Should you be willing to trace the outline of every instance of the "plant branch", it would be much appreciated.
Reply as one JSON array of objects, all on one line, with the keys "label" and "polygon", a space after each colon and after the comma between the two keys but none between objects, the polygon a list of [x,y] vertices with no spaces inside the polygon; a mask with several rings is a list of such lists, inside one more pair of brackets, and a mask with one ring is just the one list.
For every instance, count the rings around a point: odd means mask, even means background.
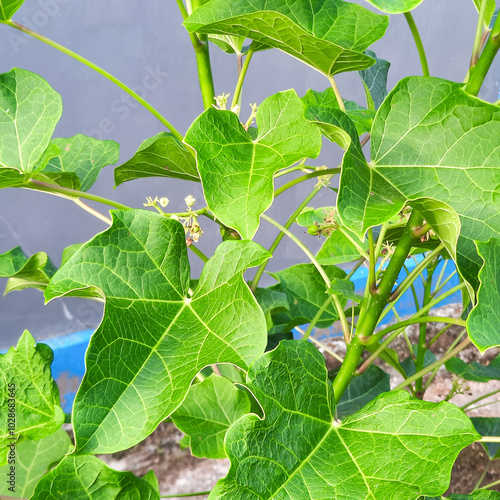
[{"label": "plant branch", "polygon": [[500,392],[500,388],[489,393],[482,395],[466,404],[461,407],[461,409],[465,411],[468,407],[480,401],[496,394]]},{"label": "plant branch", "polygon": [[317,170],[292,180],[275,190],[274,197],[277,197],[285,191],[300,183],[308,180],[313,178],[325,176],[329,175],[332,176],[340,173],[342,169],[338,168],[330,169]]},{"label": "plant branch", "polygon": [[329,79],[331,86],[333,90],[340,109],[345,113],[346,111],[344,103],[337,85],[335,80],[333,76],[331,76],[327,79]]},{"label": "plant branch", "polygon": [[418,52],[422,68],[423,74],[425,77],[429,77],[430,75],[427,59],[425,51],[418,29],[411,12],[405,12],[404,15],[410,29],[416,45]]},{"label": "plant branch", "polygon": [[109,225],[112,225],[112,220],[102,214],[96,210],[92,208],[83,202],[78,198],[72,198],[72,200],[76,204],[81,208],[102,221]]},{"label": "plant branch", "polygon": [[371,294],[376,294],[377,290],[375,272],[375,267],[377,259],[377,255],[375,252],[375,246],[374,242],[373,231],[371,227],[368,231],[369,253],[369,289]]},{"label": "plant branch", "polygon": [[248,68],[254,52],[255,48],[255,42],[252,42],[247,52],[240,72],[239,73],[237,82],[233,96],[232,104],[231,105],[231,109],[234,109],[238,105],[240,98],[244,80],[246,76]]},{"label": "plant branch", "polygon": [[434,362],[429,365],[405,380],[400,384],[392,390],[399,390],[404,388],[416,380],[422,377],[428,373],[441,366],[447,361],[455,356],[469,345],[471,341],[468,337],[466,340],[465,340],[452,350],[443,356],[438,360]]},{"label": "plant branch", "polygon": [[132,97],[155,116],[155,117],[167,127],[178,140],[182,142],[183,137],[177,129],[151,105],[138,94],[115,77],[100,67],[69,49],[34,31],[11,20],[10,20],[5,23],[14,28],[33,37],[62,52],[97,72],[115,84]]},{"label": "plant branch", "polygon": [[169,498],[188,497],[192,497],[197,496],[208,495],[211,493],[211,489],[210,491],[206,491],[191,493],[183,494],[165,495],[161,495],[160,498]]},{"label": "plant branch", "polygon": [[465,87],[465,91],[473,96],[477,96],[481,88],[485,78],[500,48],[500,14],[496,20],[490,35],[476,64],[471,68],[468,82]]},{"label": "plant branch", "polygon": [[71,199],[78,198],[82,198],[117,208],[127,210],[132,208],[125,205],[96,195],[51,184],[31,179],[20,187],[44,192],[55,195]]},{"label": "plant branch", "polygon": [[183,0],[176,0],[178,7],[183,18],[185,20],[189,15],[184,5]]},{"label": "plant branch", "polygon": [[333,299],[333,295],[330,295],[324,302],[318,311],[309,325],[305,333],[304,332],[303,340],[307,340],[317,323],[332,301]]},{"label": "plant branch", "polygon": [[481,53],[483,28],[485,15],[486,12],[487,0],[481,0],[480,4],[478,21],[476,31],[472,54],[471,58],[470,67],[474,67],[477,62]]},{"label": "plant branch", "polygon": [[188,248],[189,249],[196,255],[205,263],[207,263],[209,259],[208,258],[202,251],[195,246],[193,245],[189,245]]}]

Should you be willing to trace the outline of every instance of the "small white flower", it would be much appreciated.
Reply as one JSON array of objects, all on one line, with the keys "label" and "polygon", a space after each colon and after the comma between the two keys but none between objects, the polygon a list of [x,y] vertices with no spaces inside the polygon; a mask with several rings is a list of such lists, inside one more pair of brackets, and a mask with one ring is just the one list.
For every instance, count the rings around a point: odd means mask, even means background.
[{"label": "small white flower", "polygon": [[192,206],[193,206],[196,201],[196,199],[191,195],[188,196],[184,199],[186,200],[184,200],[189,210]]},{"label": "small white flower", "polygon": [[161,197],[163,198],[160,198],[159,202],[161,206],[162,207],[166,207],[169,203],[169,199],[165,197]]},{"label": "small white flower", "polygon": [[156,197],[153,199],[152,197],[148,197],[146,198],[147,202],[142,204],[145,207],[155,207],[156,203],[159,202],[158,197]]}]

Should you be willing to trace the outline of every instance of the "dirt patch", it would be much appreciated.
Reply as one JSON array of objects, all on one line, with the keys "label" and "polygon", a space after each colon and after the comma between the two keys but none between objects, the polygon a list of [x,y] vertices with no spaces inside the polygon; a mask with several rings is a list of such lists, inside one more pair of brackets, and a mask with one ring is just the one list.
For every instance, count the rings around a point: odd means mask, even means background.
[{"label": "dirt patch", "polygon": [[[100,457],[115,469],[124,471],[128,470],[141,477],[152,469],[158,477],[162,494],[182,494],[201,491],[208,491],[213,488],[218,479],[225,476],[229,467],[229,460],[208,460],[195,458],[190,453],[189,449],[181,450],[178,443],[183,435],[170,423],[162,423],[155,432],[144,441],[130,450],[107,456]],[[482,445],[476,443],[463,450],[460,454],[453,468],[451,486],[448,493],[471,493],[488,465],[488,470],[480,484],[484,485],[500,479],[500,460],[490,462]],[[500,381],[492,381],[484,384],[472,382],[461,383],[459,393],[449,400],[459,407],[479,396],[500,388]],[[423,398],[429,401],[441,401],[449,392],[453,385],[454,377],[446,369],[441,368]],[[462,333],[463,328],[452,326],[432,345],[432,350],[438,358],[443,355],[452,343]],[[470,346],[460,353],[460,358],[467,362],[476,361],[486,365],[498,354],[498,350],[490,350],[483,357],[474,346]],[[500,402],[468,412],[468,416],[500,416]],[[345,355],[345,344],[339,339],[332,338],[325,341],[326,346],[342,357]],[[436,315],[460,317],[461,307],[457,305],[451,305],[431,312]],[[390,345],[403,358],[410,354],[405,338],[401,336]],[[381,363],[382,368],[391,374],[391,386],[394,387],[402,381],[402,377],[394,370]],[[428,328],[428,341],[444,326],[439,323],[429,323]],[[407,329],[408,338],[414,343],[418,336],[418,327],[412,326]],[[325,353],[328,369],[335,369],[340,363],[331,356]],[[498,399],[494,396],[481,402]],[[190,498],[204,499],[207,495]],[[500,485],[491,488],[500,491]]]}]

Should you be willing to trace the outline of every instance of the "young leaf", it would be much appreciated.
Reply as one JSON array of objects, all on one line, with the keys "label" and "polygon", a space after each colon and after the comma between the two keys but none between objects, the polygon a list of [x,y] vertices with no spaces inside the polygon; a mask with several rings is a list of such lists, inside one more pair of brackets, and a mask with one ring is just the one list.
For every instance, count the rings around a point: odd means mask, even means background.
[{"label": "young leaf", "polygon": [[338,230],[333,232],[329,235],[316,255],[316,258],[321,265],[334,265],[353,261],[359,259],[361,256],[357,246],[352,243],[353,240],[357,242],[360,247],[366,250],[368,249],[368,241],[367,239],[363,242],[349,230],[343,228],[343,231]]},{"label": "young leaf", "polygon": [[374,65],[367,69],[359,72],[365,89],[369,109],[378,109],[387,95],[387,79],[390,66],[390,62],[383,59],[379,59],[373,51],[368,50],[364,53],[377,61]]},{"label": "young leaf", "polygon": [[15,484],[15,492],[9,489],[8,475],[11,466],[7,465],[0,468],[0,473],[2,480],[0,483],[0,495],[10,497],[20,497],[27,498],[31,496],[37,483],[49,470],[49,468],[61,460],[70,450],[72,446],[71,440],[67,432],[63,429],[59,429],[54,433],[44,438],[37,440],[23,439],[16,443]]},{"label": "young leaf", "polygon": [[4,294],[8,293],[15,290],[21,290],[27,288],[35,288],[43,291],[54,274],[57,269],[50,260],[45,252],[40,252],[30,257],[26,256],[19,246],[7,252],[0,255],[0,278],[9,278],[6,287]]},{"label": "young leaf", "polygon": [[243,415],[249,413],[251,408],[250,399],[247,392],[239,389],[228,379],[216,375],[212,375],[200,383],[192,385],[187,397],[182,404],[171,416],[174,423],[180,430],[190,437],[190,444],[193,455],[198,457],[213,458],[225,458],[224,443],[225,434],[230,425]]},{"label": "young leaf", "polygon": [[143,500],[160,500],[159,492],[151,483],[151,477],[139,479],[130,472],[121,472],[111,469],[101,460],[92,456],[76,456],[72,455],[64,458],[59,465],[42,478],[36,487],[31,500],[86,500],[90,499],[109,500],[123,499],[128,500],[138,499]]},{"label": "young leaf", "polygon": [[234,0],[229,3],[225,0],[213,0],[197,10],[183,23],[189,32],[238,35],[249,38],[286,52],[328,76],[345,71],[350,71],[368,68],[374,61],[362,52],[383,36],[388,24],[388,17],[375,14],[360,6],[338,0],[326,0],[319,5],[315,5],[307,0],[272,2],[265,0]]},{"label": "young leaf", "polygon": [[[478,253],[485,262],[479,273],[479,277],[480,285],[477,296],[478,302],[470,314],[467,321],[467,329],[474,343],[478,348],[482,352],[492,347],[500,344],[500,334],[499,330],[500,320],[499,298],[500,296],[500,239],[491,239],[487,242],[477,242]],[[497,365],[500,366],[500,359]]]},{"label": "young leaf", "polygon": [[93,186],[102,168],[117,162],[119,158],[119,144],[111,140],[104,141],[95,139],[81,134],[78,134],[70,138],[55,138],[50,143],[58,149],[59,153],[50,159],[42,170],[35,177],[46,177],[62,186],[80,190],[86,192]]},{"label": "young leaf", "polygon": [[86,372],[74,403],[73,418],[77,450],[82,453],[111,453],[128,448],[145,438],[182,403],[196,374],[207,365],[227,362],[245,368],[264,350],[267,339],[264,315],[242,278],[243,271],[267,260],[271,256],[260,245],[249,241],[228,241],[221,244],[204,268],[194,294],[190,292],[189,273],[184,227],[178,222],[144,210],[112,211],[113,226],[83,245],[53,277],[45,293],[47,299],[81,293],[81,289],[89,287],[106,300],[105,313],[102,323],[92,338],[86,357]]},{"label": "young leaf", "polygon": [[192,155],[181,142],[170,133],[162,132],[143,142],[133,157],[125,163],[115,169],[115,180],[116,186],[128,181],[140,178],[151,177],[158,177],[177,178],[199,182],[199,176],[196,165],[196,162]]},{"label": "young leaf", "polygon": [[[280,283],[269,288],[286,294],[288,299],[288,310],[273,314],[272,319],[274,324],[273,333],[290,331],[293,327],[311,322],[318,311],[327,299],[327,288],[325,282],[314,265],[310,264],[299,264],[275,273],[269,273]],[[316,324],[318,328],[325,328],[331,325],[339,318],[334,304],[330,304]],[[346,272],[334,266],[325,266],[325,271],[330,279],[339,278],[345,278]],[[341,303],[345,304],[346,300],[341,298]]]},{"label": "young leaf", "polygon": [[369,3],[373,5],[382,11],[391,14],[399,14],[407,12],[412,10],[422,3],[423,0],[365,0]]},{"label": "young leaf", "polygon": [[375,365],[370,365],[361,375],[354,378],[347,388],[337,405],[336,410],[337,418],[342,419],[354,413],[362,408],[380,394],[390,391],[390,375]]},{"label": "young leaf", "polygon": [[32,171],[48,146],[56,125],[62,113],[62,104],[60,95],[52,89],[44,79],[36,74],[25,70],[15,68],[7,73],[0,74],[0,107],[3,117],[0,123],[0,172],[5,168],[14,168],[24,173]]},{"label": "young leaf", "polygon": [[334,295],[339,295],[347,300],[351,300],[360,303],[364,300],[364,297],[359,295],[355,293],[355,287],[353,282],[347,279],[332,278],[331,282],[331,286],[327,292]]},{"label": "young leaf", "polygon": [[[47,436],[58,430],[64,422],[64,413],[60,406],[58,387],[52,378],[50,368],[53,358],[52,350],[46,344],[37,344],[29,332],[25,331],[18,342],[17,347],[10,348],[8,352],[0,355],[0,446],[2,450],[6,450],[13,440],[25,437],[36,440]],[[11,408],[15,408],[15,428],[11,434],[12,427],[9,423]],[[1,461],[6,451],[2,451]]]},{"label": "young leaf", "polygon": [[24,2],[24,0],[0,0],[0,22],[4,22],[9,21],[14,14],[21,6]]},{"label": "young leaf", "polygon": [[[471,420],[477,432],[483,437],[488,436],[500,436],[500,418],[484,417],[472,417]],[[484,442],[486,443],[481,443],[487,451],[491,459],[500,458],[500,443],[492,443]]]},{"label": "young leaf", "polygon": [[500,356],[498,356],[491,361],[489,365],[485,366],[474,361],[469,364],[465,363],[464,361],[457,357],[449,359],[445,364],[447,370],[461,377],[466,380],[478,382],[487,382],[491,380],[500,380]]},{"label": "young leaf", "polygon": [[243,498],[269,500],[285,499],[290,500],[380,499],[405,500],[423,495],[440,495],[448,488],[452,465],[460,450],[480,438],[470,421],[461,410],[446,402],[437,404],[412,399],[406,391],[382,394],[358,412],[339,423],[335,420],[334,394],[322,356],[308,341],[283,341],[277,349],[260,357],[249,370],[246,384],[265,410],[265,420],[252,415],[242,417],[230,427],[226,435],[226,450],[232,464],[226,478],[220,480],[210,495],[209,500]]},{"label": "young leaf", "polygon": [[256,118],[258,131],[258,137],[253,141],[233,112],[208,109],[192,124],[185,137],[185,142],[196,150],[199,170],[208,207],[223,224],[237,230],[244,239],[251,239],[258,229],[260,215],[270,207],[274,199],[273,176],[279,170],[285,168],[305,157],[315,158],[319,154],[321,147],[321,137],[319,131],[303,117],[303,104],[295,92],[291,90],[270,96],[259,107]]},{"label": "young leaf", "polygon": [[[353,101],[343,100],[347,115],[349,116],[355,125],[359,135],[370,132],[373,119],[375,115],[375,111],[364,108]],[[340,109],[337,99],[331,87],[322,92],[318,92],[310,89],[302,98],[303,103],[307,106],[321,106],[332,107],[336,109]]]}]

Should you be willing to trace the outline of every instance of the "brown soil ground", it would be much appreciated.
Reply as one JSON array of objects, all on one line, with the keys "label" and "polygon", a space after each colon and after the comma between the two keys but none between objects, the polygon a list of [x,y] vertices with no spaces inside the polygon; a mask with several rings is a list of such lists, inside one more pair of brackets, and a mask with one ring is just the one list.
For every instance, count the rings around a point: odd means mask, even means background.
[{"label": "brown soil ground", "polygon": [[[158,478],[162,495],[182,494],[210,490],[220,478],[226,475],[229,465],[228,460],[206,460],[193,457],[188,449],[181,450],[178,443],[182,435],[171,423],[162,423],[155,432],[139,445],[127,451],[101,457],[113,468],[119,470],[128,470],[140,476],[152,469]],[[480,484],[485,485],[500,479],[500,459],[489,464],[489,459],[481,444],[473,444],[461,452],[453,469],[451,484],[448,494],[455,493],[470,493],[488,465],[488,471]],[[500,388],[500,381],[493,381],[487,384],[468,382],[462,384],[460,393],[451,398],[451,402],[459,406],[479,396]],[[447,395],[452,386],[453,379],[451,374],[442,367],[423,398],[429,401],[440,401]],[[465,362],[478,361],[483,364],[487,364],[498,354],[498,350],[490,350],[482,357],[475,347],[469,346],[459,355]],[[432,350],[439,358],[462,330],[460,327],[451,327],[434,345]],[[500,416],[500,402],[468,412],[468,416]],[[460,317],[460,306],[446,306],[433,312],[433,314]],[[399,338],[390,346],[398,351],[401,359],[408,355],[408,348],[404,339]],[[342,356],[345,351],[344,341],[330,339],[323,342]],[[438,323],[431,323],[428,328],[428,339],[435,335],[443,325]],[[398,374],[383,366],[385,370],[391,373],[391,387],[397,385],[402,379]],[[338,364],[330,355],[325,354],[328,369],[334,369]],[[413,342],[418,334],[416,327],[410,327],[407,331]],[[205,499],[207,495],[190,497],[195,499]],[[500,492],[500,485],[492,488]]]}]

